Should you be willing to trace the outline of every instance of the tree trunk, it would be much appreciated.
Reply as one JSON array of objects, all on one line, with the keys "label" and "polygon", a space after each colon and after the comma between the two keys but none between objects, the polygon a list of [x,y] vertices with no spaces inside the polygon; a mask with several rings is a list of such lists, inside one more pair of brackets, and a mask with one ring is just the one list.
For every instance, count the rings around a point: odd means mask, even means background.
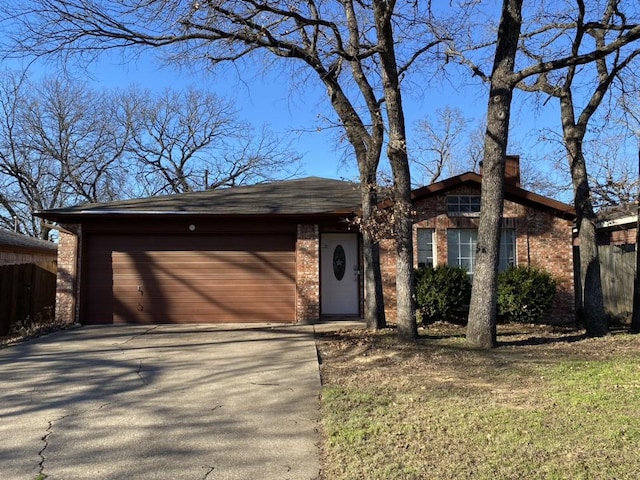
[{"label": "tree trunk", "polygon": [[582,304],[580,313],[584,321],[587,334],[593,336],[600,336],[608,334],[608,320],[605,310],[600,271],[600,265],[596,237],[596,217],[591,200],[587,174],[586,164],[582,149],[582,145],[586,130],[586,125],[578,126],[575,121],[572,95],[569,89],[565,89],[560,98],[561,116],[565,146],[567,153],[574,191],[574,203],[576,210],[576,223],[578,229]]},{"label": "tree trunk", "polygon": [[377,205],[377,172],[383,140],[384,130],[380,122],[379,110],[369,112],[372,118],[372,134],[368,133],[361,119],[334,76],[326,74],[320,77],[327,88],[332,105],[342,122],[350,142],[354,149],[360,175],[360,182],[363,224],[366,226],[361,231],[363,239],[364,304],[364,314],[367,328],[373,330],[386,327],[379,246],[372,233],[367,230],[368,220],[373,216],[373,212]]},{"label": "tree trunk", "polygon": [[601,336],[608,333],[608,321],[604,306],[604,301],[601,281],[599,257],[596,238],[596,216],[591,202],[584,158],[577,140],[564,137],[568,153],[574,191],[574,201],[577,217],[576,222],[578,230],[580,266],[580,271],[582,290],[580,297],[582,301],[579,313],[583,320],[588,334],[594,336]]},{"label": "tree trunk", "polygon": [[[382,280],[380,264],[380,247],[367,228],[362,229],[363,247],[364,300],[364,316],[368,330],[375,330],[386,327],[386,322],[384,306]],[[374,169],[374,173],[368,173],[364,170],[361,176],[362,210],[363,224],[368,224],[367,220],[373,215],[373,211],[377,206],[377,196]]]},{"label": "tree trunk", "polygon": [[600,264],[596,240],[595,217],[591,211],[592,218],[588,211],[580,213],[580,208],[576,208],[578,215],[578,229],[580,265],[582,288],[582,315],[588,336],[604,336],[609,332],[608,320],[604,307],[600,268]]},{"label": "tree trunk", "polygon": [[481,190],[481,207],[476,252],[476,261],[466,338],[468,343],[475,347],[489,349],[496,345],[496,335],[497,273],[499,258],[500,225],[503,209],[505,160],[508,138],[511,103],[514,85],[511,77],[513,73],[522,19],[522,0],[504,0],[491,79],[484,150],[483,171]]},{"label": "tree trunk", "polygon": [[[397,319],[397,334],[400,339],[406,341],[415,340],[418,336],[415,314],[414,281],[412,235],[412,229],[410,187],[410,178],[408,165],[398,165],[396,159],[396,167],[393,168],[395,181],[394,208],[397,252],[396,273]],[[404,157],[406,158],[406,151]]]},{"label": "tree trunk", "polygon": [[[634,281],[633,308],[630,332],[635,334],[640,333],[640,253],[640,192],[638,190],[636,214],[637,218],[636,223],[636,238],[635,242],[636,262]],[[640,148],[639,146],[638,155],[638,171],[640,176]]]},{"label": "tree trunk", "polygon": [[381,63],[385,103],[389,129],[389,137],[387,151],[392,171],[394,183],[394,222],[397,248],[396,253],[397,338],[406,341],[415,340],[418,336],[415,310],[413,261],[411,188],[410,171],[407,152],[406,131],[394,45],[391,20],[394,2],[375,0],[373,4]]}]

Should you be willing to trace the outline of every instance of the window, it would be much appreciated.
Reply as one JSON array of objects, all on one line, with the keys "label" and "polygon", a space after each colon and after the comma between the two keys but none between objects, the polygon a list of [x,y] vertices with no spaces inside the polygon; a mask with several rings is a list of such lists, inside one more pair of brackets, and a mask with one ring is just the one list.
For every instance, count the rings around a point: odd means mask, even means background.
[{"label": "window", "polygon": [[499,271],[503,271],[508,268],[516,265],[515,252],[515,231],[512,229],[503,229],[501,233],[499,256]]},{"label": "window", "polygon": [[[473,275],[475,267],[476,258],[477,230],[465,229],[452,229],[447,231],[448,264],[452,266],[458,266],[466,268],[469,275]],[[503,229],[501,233],[499,252],[499,270],[502,271],[515,264],[515,233],[513,229]]]},{"label": "window", "polygon": [[450,216],[477,216],[480,211],[480,195],[453,195],[447,197],[447,211]]},{"label": "window", "polygon": [[447,230],[448,265],[466,268],[468,274],[473,276],[475,263],[475,255],[477,240],[477,230],[455,230]]},{"label": "window", "polygon": [[435,263],[434,258],[433,237],[434,231],[433,229],[417,228],[418,267],[428,266],[433,267]]}]

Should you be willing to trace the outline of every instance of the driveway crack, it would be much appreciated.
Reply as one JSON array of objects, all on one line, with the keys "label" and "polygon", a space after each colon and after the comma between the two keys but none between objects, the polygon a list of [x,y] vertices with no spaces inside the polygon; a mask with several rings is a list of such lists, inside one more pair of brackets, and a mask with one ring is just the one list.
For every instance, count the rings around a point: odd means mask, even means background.
[{"label": "driveway crack", "polygon": [[121,347],[133,341],[137,338],[148,334],[154,330],[160,327],[160,325],[155,325],[150,327],[139,333],[133,335],[127,339],[121,342],[111,344],[119,348],[124,352],[124,349],[122,348]]},{"label": "driveway crack", "polygon": [[81,415],[85,413],[102,409],[112,402],[108,402],[98,406],[98,407],[81,412],[64,415],[53,420],[47,420],[47,427],[44,434],[41,438],[43,445],[38,454],[40,460],[38,464],[38,470],[39,478],[47,478],[44,472],[45,468],[46,456],[46,451],[49,446],[49,438],[52,433],[53,435],[54,428],[54,424],[64,419]]},{"label": "driveway crack", "polygon": [[206,480],[211,473],[215,470],[215,467],[204,465],[206,466],[202,466],[203,469],[207,469],[207,470],[204,475],[202,480]]},{"label": "driveway crack", "polygon": [[53,421],[47,421],[48,425],[44,435],[41,439],[43,443],[43,447],[41,449],[38,453],[40,460],[38,466],[38,472],[40,477],[44,476],[45,462],[46,459],[45,452],[49,445],[48,441],[48,437],[53,433]]},{"label": "driveway crack", "polygon": [[[154,330],[160,327],[160,325],[155,325],[148,328],[141,332],[131,336],[127,339],[121,342],[117,343],[113,343],[112,345],[119,349],[122,355],[126,354],[127,349],[123,348],[129,343],[140,337],[148,334]],[[143,368],[143,363],[140,359],[136,372],[135,372],[138,377],[144,386],[148,385],[147,381],[142,374]]]},{"label": "driveway crack", "polygon": [[139,362],[138,368],[136,372],[137,375],[143,384],[143,385],[147,385],[148,384],[146,380],[141,373],[143,368],[143,363],[141,359]]}]

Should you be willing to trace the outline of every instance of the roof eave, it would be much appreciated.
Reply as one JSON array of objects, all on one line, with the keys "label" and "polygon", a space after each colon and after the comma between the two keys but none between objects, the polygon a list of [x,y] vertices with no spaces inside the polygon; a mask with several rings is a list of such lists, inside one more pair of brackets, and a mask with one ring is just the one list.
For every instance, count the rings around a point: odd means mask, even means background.
[{"label": "roof eave", "polygon": [[79,223],[94,218],[128,218],[132,219],[142,217],[152,217],[156,218],[165,217],[206,217],[222,219],[249,219],[258,217],[263,218],[279,218],[283,219],[306,218],[323,218],[352,216],[357,214],[357,209],[351,208],[323,212],[297,213],[293,212],[285,213],[225,213],[221,214],[210,212],[186,211],[155,211],[151,210],[129,211],[113,210],[91,211],[84,210],[71,212],[34,212],[36,216],[60,223]]}]

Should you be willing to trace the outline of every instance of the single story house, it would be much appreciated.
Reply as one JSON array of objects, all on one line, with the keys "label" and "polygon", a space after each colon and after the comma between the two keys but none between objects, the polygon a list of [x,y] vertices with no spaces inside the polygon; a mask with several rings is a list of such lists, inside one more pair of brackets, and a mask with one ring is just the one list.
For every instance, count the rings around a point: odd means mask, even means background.
[{"label": "single story house", "polygon": [[362,290],[359,272],[359,234],[344,220],[354,214],[360,202],[359,189],[349,182],[317,178],[300,179],[174,195],[83,205],[46,211],[37,214],[63,226],[59,239],[59,286],[56,307],[56,317],[88,324],[202,322],[314,322],[322,315],[360,315]]},{"label": "single story house", "polygon": [[[167,196],[82,205],[36,213],[63,226],[59,242],[59,280],[56,317],[88,324],[194,322],[284,322],[313,323],[327,316],[363,316],[360,235],[348,220],[359,210],[360,192],[351,182],[312,177],[300,179]],[[505,208],[504,261],[513,264],[530,264],[548,269],[562,280],[557,312],[567,314],[573,310],[573,285],[571,251],[571,223],[574,217],[572,207],[524,190],[514,182],[508,184]],[[480,175],[468,173],[414,191],[416,218],[414,235],[416,264],[454,263],[473,268],[474,234],[478,219]],[[389,240],[382,260],[390,319],[393,319],[395,257]],[[564,306],[565,293],[571,301]]]},{"label": "single story house", "polygon": [[[510,155],[506,159],[505,184],[505,196],[500,247],[499,269],[503,270],[511,266],[530,266],[549,271],[558,282],[558,290],[550,316],[553,323],[568,323],[574,321],[575,313],[572,238],[572,230],[576,215],[572,206],[521,188],[520,179],[519,157]],[[474,275],[477,233],[480,211],[481,175],[470,171],[414,190],[412,196],[414,211],[413,242],[415,266],[445,264],[465,267],[469,275]],[[388,318],[394,319],[395,303],[393,286],[395,271],[392,241],[387,243],[382,261],[385,290],[385,306]]]}]

